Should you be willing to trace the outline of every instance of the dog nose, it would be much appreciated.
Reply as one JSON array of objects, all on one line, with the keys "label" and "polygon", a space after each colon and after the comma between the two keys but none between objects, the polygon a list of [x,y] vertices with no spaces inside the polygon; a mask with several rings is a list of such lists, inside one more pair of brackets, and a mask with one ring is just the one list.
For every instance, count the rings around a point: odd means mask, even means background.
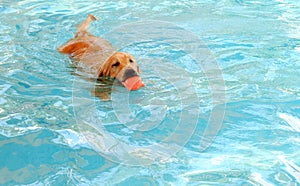
[{"label": "dog nose", "polygon": [[125,72],[125,79],[127,79],[131,77],[136,76],[138,75],[135,70],[131,69],[127,69]]}]

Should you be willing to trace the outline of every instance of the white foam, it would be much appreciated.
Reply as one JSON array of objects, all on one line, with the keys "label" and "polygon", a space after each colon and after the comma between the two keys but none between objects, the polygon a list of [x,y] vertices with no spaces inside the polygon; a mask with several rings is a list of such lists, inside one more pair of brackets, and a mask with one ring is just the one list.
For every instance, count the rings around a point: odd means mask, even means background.
[{"label": "white foam", "polygon": [[288,114],[284,113],[279,113],[279,117],[288,123],[295,131],[300,132],[300,120],[297,118]]},{"label": "white foam", "polygon": [[66,129],[62,130],[56,130],[55,132],[59,133],[61,136],[58,138],[53,140],[54,143],[67,145],[72,148],[80,147],[84,146],[88,146],[86,141],[84,137],[79,133],[73,130],[69,129]]},{"label": "white foam", "polygon": [[252,173],[251,176],[253,180],[263,186],[272,186],[274,185],[270,183],[264,179],[260,173]]},{"label": "white foam", "polygon": [[282,161],[286,167],[286,169],[290,175],[291,175],[296,179],[299,184],[300,182],[300,167],[297,165],[292,161],[287,160],[284,156],[279,156],[278,159]]}]

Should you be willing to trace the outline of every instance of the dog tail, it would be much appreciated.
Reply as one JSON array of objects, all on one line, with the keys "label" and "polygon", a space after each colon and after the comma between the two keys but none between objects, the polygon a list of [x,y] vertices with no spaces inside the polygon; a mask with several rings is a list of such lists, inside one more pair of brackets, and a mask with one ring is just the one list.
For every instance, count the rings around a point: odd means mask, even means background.
[{"label": "dog tail", "polygon": [[92,21],[98,20],[97,19],[97,18],[91,14],[89,14],[85,21],[80,25],[76,34],[75,33],[75,37],[81,36],[87,33],[87,29]]}]

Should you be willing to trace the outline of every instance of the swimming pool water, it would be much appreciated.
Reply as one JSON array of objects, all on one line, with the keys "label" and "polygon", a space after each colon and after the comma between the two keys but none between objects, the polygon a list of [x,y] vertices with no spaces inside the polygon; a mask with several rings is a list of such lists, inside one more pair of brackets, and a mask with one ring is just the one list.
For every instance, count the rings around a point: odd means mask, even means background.
[{"label": "swimming pool water", "polygon": [[[62,1],[26,0],[22,1],[0,1],[0,185],[300,185],[300,91],[299,87],[300,67],[300,2],[291,0],[249,1],[242,0],[200,1],[129,1],[112,2],[108,1]],[[128,93],[123,87],[116,85],[111,95],[111,101],[102,101],[93,95],[92,91],[106,85],[76,70],[67,57],[57,53],[56,48],[73,36],[76,26],[83,20],[89,12],[102,19],[94,23],[89,30],[95,35],[106,37],[117,47],[132,54],[138,59],[142,73],[142,77],[147,86],[137,91]],[[213,102],[222,98],[222,87],[215,86],[216,79],[211,77],[223,77],[226,93],[226,109],[224,102]],[[204,65],[196,64],[205,60],[211,64],[218,63],[219,71],[211,76]],[[202,141],[210,138],[212,133],[212,143],[208,142],[207,148],[201,149]],[[211,125],[222,119],[221,128]],[[225,118],[221,116],[225,107]],[[168,141],[166,137],[176,135]],[[196,36],[199,40],[190,40]]]}]

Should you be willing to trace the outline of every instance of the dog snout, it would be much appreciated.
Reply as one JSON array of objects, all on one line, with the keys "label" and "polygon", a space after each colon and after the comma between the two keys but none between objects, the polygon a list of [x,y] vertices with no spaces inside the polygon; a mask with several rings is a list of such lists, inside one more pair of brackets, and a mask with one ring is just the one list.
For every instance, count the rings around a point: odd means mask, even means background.
[{"label": "dog snout", "polygon": [[125,80],[131,77],[136,76],[138,75],[136,71],[132,69],[126,69],[125,72],[125,79],[124,77]]}]

